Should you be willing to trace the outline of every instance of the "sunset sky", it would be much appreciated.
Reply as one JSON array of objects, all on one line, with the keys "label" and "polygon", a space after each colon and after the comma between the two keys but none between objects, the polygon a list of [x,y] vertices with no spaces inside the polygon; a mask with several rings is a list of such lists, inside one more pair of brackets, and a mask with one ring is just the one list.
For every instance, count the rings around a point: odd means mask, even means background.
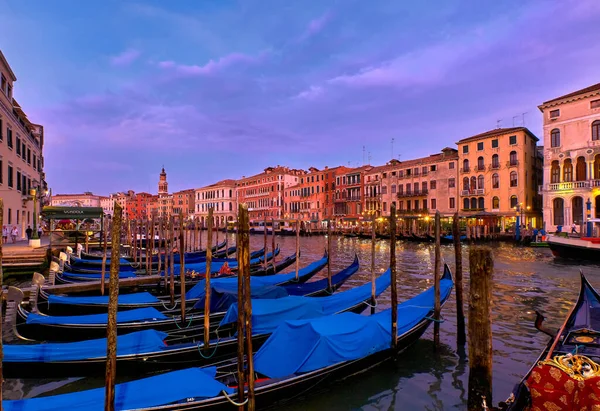
[{"label": "sunset sky", "polygon": [[226,178],[235,179],[261,172],[264,167],[278,164],[298,168],[363,164],[363,145],[373,164],[383,164],[393,156],[402,160],[432,154],[460,139],[501,126],[525,125],[541,138],[542,121],[537,104],[600,81],[600,0],[409,1],[305,0],[208,1],[30,0],[0,0],[0,47],[17,76],[14,95],[32,121],[45,126],[45,172],[54,193],[92,192],[102,194],[130,189],[155,193],[161,166],[167,170],[170,191],[198,187]]}]

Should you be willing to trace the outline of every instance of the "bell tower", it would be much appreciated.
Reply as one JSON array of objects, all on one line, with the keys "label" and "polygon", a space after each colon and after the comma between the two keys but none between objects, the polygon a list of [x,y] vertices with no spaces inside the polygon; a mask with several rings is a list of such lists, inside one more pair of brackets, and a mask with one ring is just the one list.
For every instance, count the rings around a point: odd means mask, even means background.
[{"label": "bell tower", "polygon": [[158,193],[159,197],[166,196],[168,195],[168,188],[167,175],[165,171],[164,166],[161,171],[158,186]]}]

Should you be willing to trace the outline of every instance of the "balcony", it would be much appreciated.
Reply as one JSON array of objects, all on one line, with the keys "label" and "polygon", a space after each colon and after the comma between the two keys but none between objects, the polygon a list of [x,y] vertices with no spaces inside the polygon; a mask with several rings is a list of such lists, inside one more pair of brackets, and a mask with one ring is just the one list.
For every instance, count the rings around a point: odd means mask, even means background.
[{"label": "balcony", "polygon": [[423,209],[410,209],[412,210],[403,209],[397,210],[397,214],[402,215],[413,215],[426,214],[430,213],[428,209],[425,209],[421,208]]},{"label": "balcony", "polygon": [[508,160],[506,164],[507,166],[508,167],[515,167],[519,165],[519,161],[517,160],[509,160],[509,162]]},{"label": "balcony", "polygon": [[500,164],[498,163],[494,164],[493,162],[492,165],[491,163],[489,167],[491,171],[492,170],[495,170],[500,169]]},{"label": "balcony", "polygon": [[486,168],[485,165],[478,165],[474,167],[474,170],[477,171],[485,171]]},{"label": "balcony", "polygon": [[400,193],[397,194],[397,198],[412,197],[428,196],[428,190],[416,190],[414,191],[408,191]]},{"label": "balcony", "polygon": [[460,195],[463,196],[485,195],[485,189],[472,189],[468,190],[461,190]]},{"label": "balcony", "polygon": [[[585,181],[565,182],[559,183],[555,183],[547,184],[547,191],[552,192],[556,192],[572,190],[577,189],[589,189],[595,187],[600,187],[600,180],[589,180]],[[540,192],[543,191],[543,186],[540,186]]]},{"label": "balcony", "polygon": [[470,167],[463,167],[465,168],[460,168],[460,172],[463,173],[469,173],[471,171]]}]

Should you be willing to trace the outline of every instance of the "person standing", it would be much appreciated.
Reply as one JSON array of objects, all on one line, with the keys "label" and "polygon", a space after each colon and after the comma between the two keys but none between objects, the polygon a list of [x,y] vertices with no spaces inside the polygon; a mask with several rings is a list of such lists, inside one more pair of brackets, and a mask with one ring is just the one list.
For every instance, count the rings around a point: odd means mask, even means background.
[{"label": "person standing", "polygon": [[5,225],[4,225],[2,230],[2,234],[3,244],[7,243],[8,239],[9,231],[8,227]]},{"label": "person standing", "polygon": [[40,239],[42,238],[43,230],[40,224],[38,227],[38,238]]},{"label": "person standing", "polygon": [[572,229],[571,233],[577,234],[576,228],[576,224],[574,224],[572,225]]},{"label": "person standing", "polygon": [[13,228],[11,232],[11,235],[12,243],[16,243],[16,240],[19,233],[18,234],[18,230],[17,226],[13,226]]},{"label": "person standing", "polygon": [[28,228],[26,230],[26,235],[28,240],[31,240],[33,231],[31,227],[32,226],[28,226]]}]

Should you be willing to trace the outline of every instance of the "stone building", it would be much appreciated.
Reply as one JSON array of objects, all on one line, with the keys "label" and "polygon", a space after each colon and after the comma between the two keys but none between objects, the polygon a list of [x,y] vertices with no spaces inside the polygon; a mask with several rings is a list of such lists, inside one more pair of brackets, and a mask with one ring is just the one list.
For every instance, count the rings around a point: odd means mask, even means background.
[{"label": "stone building", "polygon": [[32,123],[14,97],[14,85],[17,79],[15,74],[0,50],[0,191],[4,204],[3,225],[17,227],[20,238],[25,238],[25,231],[28,225],[33,225],[34,213],[34,196],[38,215],[41,207],[46,201],[47,185],[45,180],[43,151],[44,141],[44,131],[43,126]]},{"label": "stone building", "polygon": [[227,179],[205,187],[195,189],[195,216],[199,218],[202,225],[207,227],[208,221],[208,211],[211,206],[213,207],[213,226],[225,227],[226,222],[230,223],[237,221],[237,212],[238,204],[237,200],[236,181],[231,179]]},{"label": "stone building", "polygon": [[547,230],[554,231],[560,226],[580,225],[586,221],[586,212],[588,201],[590,205],[592,218],[600,218],[600,83],[545,102],[538,107],[543,114],[544,152],[544,183],[540,190],[543,194],[544,208],[544,220]]}]

